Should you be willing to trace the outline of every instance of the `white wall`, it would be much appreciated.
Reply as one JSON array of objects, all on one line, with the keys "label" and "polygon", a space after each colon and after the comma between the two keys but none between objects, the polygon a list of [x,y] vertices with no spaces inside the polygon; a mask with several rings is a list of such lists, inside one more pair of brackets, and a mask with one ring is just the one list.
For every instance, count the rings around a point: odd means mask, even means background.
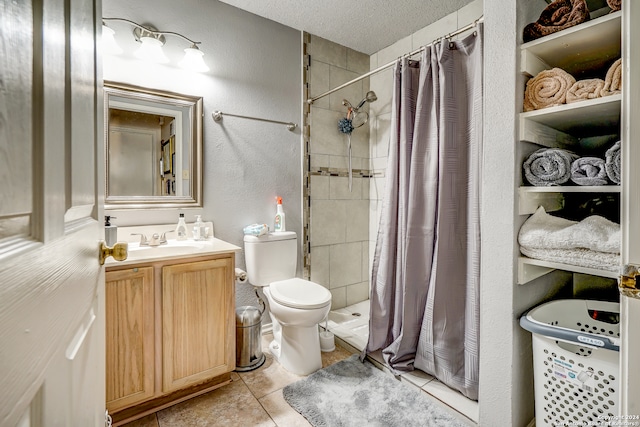
[{"label": "white wall", "polygon": [[[297,123],[301,121],[301,32],[216,1],[185,0],[178,2],[167,0],[132,2],[121,0],[104,0],[102,16],[125,18],[141,24],[150,23],[158,29],[177,32],[202,43],[200,47],[210,71],[206,73],[189,73],[173,65],[155,65],[141,62],[130,54],[138,45],[133,39],[132,26],[109,22],[125,52],[122,56],[104,58],[104,79],[204,97],[204,122],[203,209],[182,209],[188,222],[193,221],[195,214],[202,214],[205,221],[213,221],[216,237],[242,247],[242,227],[257,222],[273,225],[276,195],[282,196],[288,228],[301,235],[301,144],[300,129],[290,133],[284,126],[230,117],[225,117],[220,125],[212,121],[211,114],[214,110]],[[179,209],[128,211],[123,210],[108,212],[118,218],[112,222],[118,225],[161,224],[177,222]],[[173,63],[178,62],[187,43],[177,38],[167,36],[166,52]],[[239,285],[237,289],[237,305],[257,305],[250,285]],[[236,262],[239,267],[244,267],[244,255],[239,253]],[[301,249],[299,249],[298,269],[301,273]]]}]

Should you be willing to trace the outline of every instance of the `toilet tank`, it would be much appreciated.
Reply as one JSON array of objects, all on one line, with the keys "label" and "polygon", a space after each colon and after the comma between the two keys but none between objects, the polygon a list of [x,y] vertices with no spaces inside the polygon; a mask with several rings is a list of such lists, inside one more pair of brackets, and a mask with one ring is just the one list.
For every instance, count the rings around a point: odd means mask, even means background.
[{"label": "toilet tank", "polygon": [[266,286],[275,281],[294,278],[296,274],[297,254],[297,237],[295,232],[278,232],[260,236],[244,235],[244,242],[246,269],[249,283],[255,286]]}]

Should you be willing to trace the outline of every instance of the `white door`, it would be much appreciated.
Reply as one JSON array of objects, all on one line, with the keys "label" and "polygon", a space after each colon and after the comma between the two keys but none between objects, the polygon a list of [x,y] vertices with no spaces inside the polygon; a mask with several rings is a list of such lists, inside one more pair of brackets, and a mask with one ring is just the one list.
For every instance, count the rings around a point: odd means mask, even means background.
[{"label": "white door", "polygon": [[[623,1],[623,86],[622,147],[623,158],[622,183],[623,198],[622,207],[623,263],[640,265],[640,168],[639,164],[640,152],[640,54],[638,43],[640,35],[640,3],[636,1]],[[632,297],[621,295],[621,406],[621,415],[632,416],[640,416],[640,345],[640,288],[637,292],[631,291]],[[638,424],[640,419],[635,418],[628,420],[619,420]]]},{"label": "white door", "polygon": [[75,427],[104,426],[104,271],[98,262],[98,249],[102,231],[103,179],[101,175],[103,158],[101,73],[96,56],[96,22],[100,22],[100,3],[93,0],[9,0],[0,2],[0,426],[50,426]]}]

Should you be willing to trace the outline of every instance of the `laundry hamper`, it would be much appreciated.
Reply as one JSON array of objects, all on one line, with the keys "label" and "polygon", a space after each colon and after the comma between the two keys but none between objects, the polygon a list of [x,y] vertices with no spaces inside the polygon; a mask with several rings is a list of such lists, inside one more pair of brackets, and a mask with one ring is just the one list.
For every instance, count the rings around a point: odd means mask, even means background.
[{"label": "laundry hamper", "polygon": [[520,325],[532,333],[534,375],[536,427],[579,425],[606,425],[617,418],[619,402],[619,303],[576,299],[572,300],[558,300],[543,304],[530,310],[520,318]]}]

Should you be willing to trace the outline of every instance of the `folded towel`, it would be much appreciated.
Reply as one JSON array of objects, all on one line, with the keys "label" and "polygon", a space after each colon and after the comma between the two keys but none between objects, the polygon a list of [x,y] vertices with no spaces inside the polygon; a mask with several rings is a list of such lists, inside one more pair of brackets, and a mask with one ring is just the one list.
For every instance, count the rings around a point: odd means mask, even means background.
[{"label": "folded towel", "polygon": [[573,162],[571,166],[571,181],[582,186],[598,186],[607,185],[608,182],[605,167],[605,162],[603,159],[596,157],[581,157]]},{"label": "folded towel", "polygon": [[520,250],[522,254],[530,258],[559,263],[573,266],[577,266],[609,271],[618,272],[620,268],[621,258],[619,254],[615,254],[592,251],[584,249],[533,249],[521,247]]},{"label": "folded towel", "polygon": [[607,175],[611,181],[617,184],[621,184],[621,142],[619,141],[606,151],[605,156],[605,168]]},{"label": "folded towel", "polygon": [[607,0],[608,7],[609,6],[612,10],[613,11],[617,11],[621,10],[622,2],[622,0]]},{"label": "folded towel", "polygon": [[265,224],[259,224],[255,223],[257,224],[252,224],[245,227],[244,227],[243,231],[245,235],[249,235],[260,236],[264,235],[268,233],[268,226]]},{"label": "folded towel", "polygon": [[606,74],[604,87],[601,89],[600,96],[607,96],[620,93],[622,85],[622,59],[620,58],[612,64]]},{"label": "folded towel", "polygon": [[620,225],[597,215],[592,215],[579,222],[569,220],[547,214],[543,207],[539,207],[536,212],[525,221],[519,232],[518,241],[521,246],[528,249],[586,249],[598,252],[616,254],[620,253],[621,236]]},{"label": "folded towel", "polygon": [[530,111],[560,105],[566,103],[566,96],[568,91],[576,81],[575,78],[560,68],[554,68],[549,70],[545,70],[539,73],[528,81],[526,85],[524,100],[524,111]]},{"label": "folded towel", "polygon": [[590,16],[588,8],[585,0],[555,0],[545,8],[536,22],[529,24],[524,28],[523,35],[524,43],[562,30],[579,24],[589,20]]},{"label": "folded towel", "polygon": [[547,186],[560,185],[567,182],[571,177],[571,164],[579,157],[570,151],[556,148],[548,149],[543,149],[538,150],[529,156],[523,165],[525,176],[528,182],[535,186]]},{"label": "folded towel", "polygon": [[592,79],[587,79],[576,81],[569,89],[566,96],[566,102],[567,104],[584,100],[593,99],[602,96],[601,92],[604,87],[605,81],[601,79],[596,78]]}]

